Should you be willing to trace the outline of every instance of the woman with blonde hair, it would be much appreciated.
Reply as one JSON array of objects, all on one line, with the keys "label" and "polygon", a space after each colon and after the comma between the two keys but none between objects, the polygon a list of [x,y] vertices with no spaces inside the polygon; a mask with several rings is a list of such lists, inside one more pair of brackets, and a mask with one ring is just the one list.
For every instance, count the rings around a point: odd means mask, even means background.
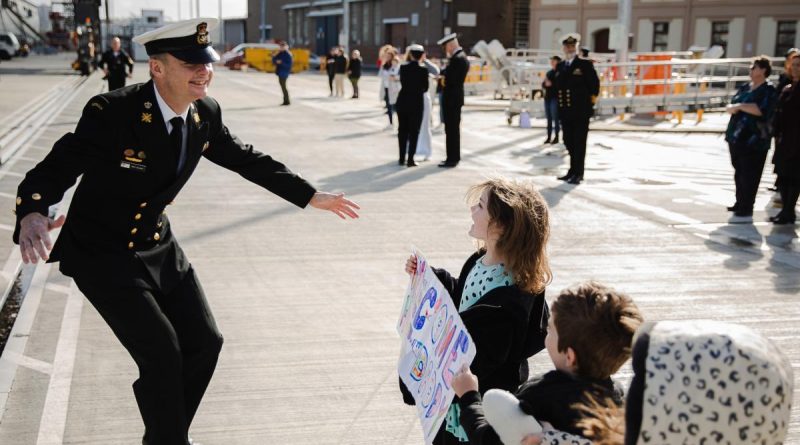
[{"label": "woman with blonde hair", "polygon": [[[549,210],[546,202],[530,181],[516,181],[503,178],[494,178],[475,185],[468,191],[468,199],[471,204],[472,225],[468,232],[479,244],[479,249],[466,260],[458,279],[442,269],[432,269],[450,294],[476,347],[476,357],[469,368],[481,382],[480,392],[495,388],[513,391],[528,378],[527,358],[543,349],[549,315],[545,299],[545,288],[552,278],[547,253],[547,242],[549,238]],[[459,422],[460,409],[457,403],[453,403],[442,426],[432,444],[439,445],[468,441],[466,432]],[[412,394],[400,383],[405,403],[414,404],[417,394]],[[413,256],[406,261],[406,272],[414,275],[418,260]]]}]

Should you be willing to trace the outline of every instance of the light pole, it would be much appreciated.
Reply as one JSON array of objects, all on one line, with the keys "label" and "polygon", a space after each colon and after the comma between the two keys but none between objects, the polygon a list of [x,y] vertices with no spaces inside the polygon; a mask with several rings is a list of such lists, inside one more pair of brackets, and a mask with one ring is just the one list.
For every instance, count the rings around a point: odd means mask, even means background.
[{"label": "light pole", "polygon": [[343,0],[343,23],[344,31],[343,29],[344,41],[344,54],[347,55],[349,54],[350,32],[350,0]]},{"label": "light pole", "polygon": [[629,36],[631,25],[632,0],[619,0],[618,5],[618,19],[622,36],[620,38],[620,46],[617,50],[617,62],[624,63],[628,62]]},{"label": "light pole", "polygon": [[222,51],[225,51],[225,25],[223,20],[222,7],[222,0],[218,0],[218,8],[220,28],[220,43]]}]

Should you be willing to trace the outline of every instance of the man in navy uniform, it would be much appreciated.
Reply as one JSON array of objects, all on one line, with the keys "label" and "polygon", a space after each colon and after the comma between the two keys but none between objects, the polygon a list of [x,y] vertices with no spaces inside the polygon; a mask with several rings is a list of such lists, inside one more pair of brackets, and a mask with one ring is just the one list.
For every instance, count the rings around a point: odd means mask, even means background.
[{"label": "man in navy uniform", "polygon": [[568,34],[562,41],[564,58],[556,67],[555,82],[559,104],[558,113],[565,145],[570,156],[570,166],[568,171],[565,175],[558,178],[572,184],[580,184],[584,176],[584,167],[589,121],[593,113],[593,106],[599,91],[599,79],[591,61],[577,56],[576,48],[581,36],[577,34]]},{"label": "man in navy uniform", "polygon": [[437,43],[444,46],[445,51],[449,58],[448,64],[440,75],[443,90],[441,107],[444,113],[444,119],[446,139],[446,160],[437,166],[445,168],[454,167],[460,162],[460,133],[461,111],[464,104],[464,82],[469,69],[469,62],[457,39],[457,34],[452,33],[439,40]]},{"label": "man in navy uniform", "polygon": [[[201,157],[232,171],[300,207],[307,205],[332,212],[342,218],[357,218],[358,206],[341,195],[320,192],[285,166],[237,139],[222,122],[219,104],[206,93],[213,76],[212,63],[220,59],[209,41],[208,30],[218,23],[216,19],[194,19],[167,25],[134,38],[147,49],[152,80],[97,96],[88,101],[75,131],[62,137],[43,161],[27,173],[18,190],[14,241],[19,243],[24,262],[60,261],[60,270],[72,278],[135,360],[141,374],[133,387],[145,428],[143,443],[149,445],[189,445],[188,430],[213,372],[223,342],[195,272],[172,233],[165,210],[191,176]],[[79,175],[83,175],[67,214],[56,219],[48,217],[48,207],[59,202]],[[64,226],[52,250],[48,231]]]},{"label": "man in navy uniform", "polygon": [[102,54],[101,59],[97,66],[104,70],[105,77],[108,81],[109,92],[124,87],[127,78],[132,76],[133,66],[133,61],[125,51],[121,49],[121,40],[117,37],[113,37],[111,44],[111,48]]}]

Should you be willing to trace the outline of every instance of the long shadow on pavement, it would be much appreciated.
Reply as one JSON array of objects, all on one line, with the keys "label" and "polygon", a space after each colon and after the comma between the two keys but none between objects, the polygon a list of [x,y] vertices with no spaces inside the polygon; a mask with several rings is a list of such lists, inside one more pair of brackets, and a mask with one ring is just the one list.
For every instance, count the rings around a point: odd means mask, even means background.
[{"label": "long shadow on pavement", "polygon": [[749,268],[751,263],[758,261],[765,256],[761,249],[762,241],[762,236],[754,226],[750,224],[733,225],[727,224],[716,229],[710,232],[704,243],[711,250],[728,255],[730,256],[724,260],[723,265],[727,268],[733,270],[745,270]]},{"label": "long shadow on pavement", "polygon": [[341,190],[347,192],[350,196],[365,193],[378,193],[394,189],[411,182],[416,181],[430,175],[444,172],[448,169],[437,168],[436,164],[422,164],[418,167],[412,168],[400,166],[394,161],[362,169],[350,171],[319,180],[320,189],[335,191]]}]

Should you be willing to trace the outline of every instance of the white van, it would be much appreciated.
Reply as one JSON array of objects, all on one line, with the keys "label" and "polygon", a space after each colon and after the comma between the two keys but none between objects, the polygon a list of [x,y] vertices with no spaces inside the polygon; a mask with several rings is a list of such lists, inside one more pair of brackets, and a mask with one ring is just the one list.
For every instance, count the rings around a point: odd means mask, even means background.
[{"label": "white van", "polygon": [[20,44],[16,36],[12,33],[5,32],[7,33],[0,33],[0,59],[4,60],[8,60],[15,56],[19,55],[20,48]]}]

